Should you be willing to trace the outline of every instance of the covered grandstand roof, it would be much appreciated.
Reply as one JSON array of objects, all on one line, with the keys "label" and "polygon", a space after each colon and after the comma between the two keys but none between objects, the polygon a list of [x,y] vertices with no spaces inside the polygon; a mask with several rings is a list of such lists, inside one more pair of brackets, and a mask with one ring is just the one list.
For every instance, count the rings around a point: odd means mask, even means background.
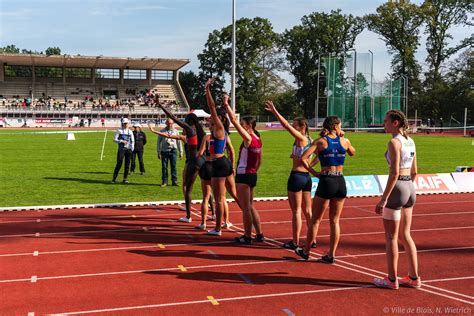
[{"label": "covered grandstand roof", "polygon": [[63,67],[100,68],[118,68],[141,69],[169,70],[171,71],[178,70],[189,63],[189,59],[174,59],[152,58],[145,57],[141,58],[134,58],[128,57],[124,58],[118,57],[92,56],[70,55],[50,55],[52,56],[42,55],[12,54],[0,54],[0,62],[9,64],[10,65],[40,66],[51,67]]}]

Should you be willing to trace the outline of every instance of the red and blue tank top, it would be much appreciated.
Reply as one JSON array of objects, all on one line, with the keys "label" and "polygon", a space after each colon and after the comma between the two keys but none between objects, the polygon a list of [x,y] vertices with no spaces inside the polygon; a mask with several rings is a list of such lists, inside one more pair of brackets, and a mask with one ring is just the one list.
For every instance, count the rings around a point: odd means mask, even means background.
[{"label": "red and blue tank top", "polygon": [[260,138],[255,135],[251,135],[252,140],[249,146],[247,147],[244,146],[244,143],[241,144],[239,152],[239,157],[237,165],[237,174],[257,174],[257,167],[259,166],[262,156],[262,142]]}]

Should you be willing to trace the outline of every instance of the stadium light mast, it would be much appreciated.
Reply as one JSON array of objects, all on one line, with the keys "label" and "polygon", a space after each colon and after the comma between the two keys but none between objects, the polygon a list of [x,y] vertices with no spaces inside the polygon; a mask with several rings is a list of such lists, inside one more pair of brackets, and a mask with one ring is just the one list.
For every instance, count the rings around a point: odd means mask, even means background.
[{"label": "stadium light mast", "polygon": [[235,114],[236,96],[235,92],[236,90],[236,4],[237,0],[232,0],[232,60],[231,81],[231,105],[234,112]]}]

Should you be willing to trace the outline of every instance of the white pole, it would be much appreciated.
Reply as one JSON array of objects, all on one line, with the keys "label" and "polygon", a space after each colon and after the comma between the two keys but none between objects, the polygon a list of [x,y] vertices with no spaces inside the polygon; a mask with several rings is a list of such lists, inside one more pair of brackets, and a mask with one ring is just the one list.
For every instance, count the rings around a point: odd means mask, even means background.
[{"label": "white pole", "polygon": [[231,102],[232,108],[235,114],[236,94],[235,96],[236,84],[236,30],[236,1],[238,0],[232,0],[232,61],[231,82]]},{"label": "white pole", "polygon": [[107,129],[106,128],[104,136],[102,149],[101,154],[100,160],[102,161],[103,160],[103,156],[105,145],[107,133]]},{"label": "white pole", "polygon": [[417,110],[415,110],[415,120],[414,124],[413,133],[417,133]]},{"label": "white pole", "polygon": [[464,136],[468,135],[467,134],[466,132],[467,122],[467,116],[468,112],[467,114],[468,110],[466,106],[465,110],[464,121]]},{"label": "white pole", "polygon": [[[320,82],[319,84],[320,76],[320,55],[318,58],[318,69],[317,84],[317,88],[315,104],[315,129],[317,129],[318,125],[318,121],[319,103],[319,92]],[[328,116],[327,113],[326,116]]]}]

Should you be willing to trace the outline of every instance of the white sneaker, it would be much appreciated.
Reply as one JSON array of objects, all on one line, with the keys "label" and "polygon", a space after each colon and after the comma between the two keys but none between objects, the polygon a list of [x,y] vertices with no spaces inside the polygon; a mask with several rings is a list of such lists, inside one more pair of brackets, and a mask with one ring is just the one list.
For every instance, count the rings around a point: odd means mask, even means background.
[{"label": "white sneaker", "polygon": [[227,229],[233,226],[233,224],[229,222],[225,223],[224,222],[221,226],[221,228],[227,228]]},{"label": "white sneaker", "polygon": [[206,224],[200,224],[194,227],[197,229],[202,230],[206,230]]},{"label": "white sneaker", "polygon": [[178,221],[180,222],[191,223],[192,221],[192,219],[191,218],[183,217],[181,219],[180,217]]},{"label": "white sneaker", "polygon": [[208,235],[221,236],[222,234],[222,232],[220,231],[218,231],[214,229],[212,230],[208,230],[207,233]]}]

